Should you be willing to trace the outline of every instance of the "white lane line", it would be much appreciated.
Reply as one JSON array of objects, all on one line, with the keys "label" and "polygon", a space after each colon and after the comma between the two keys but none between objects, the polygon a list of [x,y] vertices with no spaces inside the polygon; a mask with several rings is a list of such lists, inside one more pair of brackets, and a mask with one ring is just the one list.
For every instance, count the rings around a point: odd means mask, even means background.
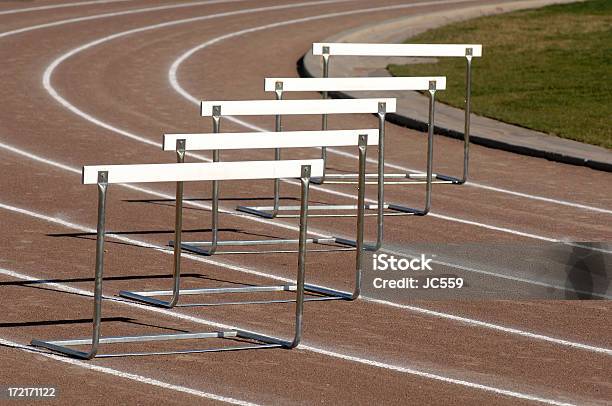
[{"label": "white lane line", "polygon": [[117,3],[133,1],[134,0],[97,0],[93,1],[85,1],[81,2],[67,3],[52,5],[23,8],[1,11],[0,10],[0,15],[4,15],[21,13],[53,9],[62,8],[75,7],[87,5],[93,5],[113,3]]},{"label": "white lane line", "polygon": [[106,18],[149,12],[198,6],[211,4],[240,2],[249,0],[210,0],[208,1],[201,1],[188,3],[168,5],[136,9],[116,12],[112,12],[82,17],[78,17],[31,26],[0,33],[0,38],[8,37],[14,35],[33,31],[48,28],[60,26],[68,24],[88,21]]},{"label": "white lane line", "polygon": [[[384,9],[413,7],[430,4],[428,3],[420,3],[405,6],[391,7],[386,8],[384,7],[329,14],[291,20],[261,26],[243,30],[221,36],[206,42],[187,51],[172,63],[168,76],[171,84],[174,89],[186,99],[199,105],[200,101],[187,92],[179,83],[177,76],[178,69],[183,62],[197,52],[207,47],[227,39],[233,38],[258,31],[315,20],[358,13],[379,11]],[[467,185],[492,191],[535,200],[608,214],[612,214],[612,210],[576,203],[558,199],[549,198],[490,186],[470,181],[466,183]],[[234,117],[226,117],[236,123],[250,129],[257,131],[270,131]],[[387,162],[386,161],[385,166],[393,169],[415,173],[420,173],[422,171]],[[328,148],[329,151],[338,155],[354,159],[358,159],[357,155],[353,154],[333,148]],[[377,163],[375,159],[369,158],[368,162]],[[460,3],[463,1],[454,1],[448,3]]]},{"label": "white lane line", "polygon": [[[202,391],[179,385],[169,383],[145,376],[123,371],[116,369],[97,365],[91,362],[87,362],[46,352],[42,352],[32,347],[2,338],[0,338],[0,345],[5,346],[61,362],[88,370],[97,372],[133,381],[140,383],[187,394],[202,398],[208,399],[230,404],[244,406],[256,406],[257,404],[233,398]],[[4,273],[2,269],[0,269],[0,273]]]},{"label": "white lane line", "polygon": [[[441,375],[412,368],[394,365],[378,361],[336,352],[300,343],[299,349],[327,356],[377,368],[384,369],[423,378],[461,386],[505,396],[559,406],[572,404],[566,402],[499,388]],[[233,329],[237,327],[222,324],[174,312],[168,310],[110,298],[104,297],[123,304],[145,310],[159,313],[176,318],[189,320],[198,324],[210,325],[218,328]],[[58,290],[90,297],[93,296],[93,292],[80,289],[59,283],[48,283],[24,274],[0,268],[0,273],[12,277],[23,280],[36,282],[54,287]],[[43,355],[58,359],[67,360],[68,358],[57,356],[43,352]],[[93,365],[80,361],[74,361],[88,365]],[[31,351],[30,347],[20,346]]]},{"label": "white lane line", "polygon": [[[440,381],[447,383],[453,384],[494,393],[498,395],[506,396],[524,400],[558,406],[568,406],[573,404],[571,403],[542,397],[503,389],[493,387],[448,377],[438,375],[410,368],[392,365],[388,365],[386,369],[391,369],[398,372],[406,373],[429,379]],[[380,362],[372,361],[364,362],[362,358],[346,355],[339,357],[340,358],[349,361],[360,363],[373,366],[379,366]],[[330,351],[312,348],[312,351],[324,355],[328,355],[332,356]]]},{"label": "white lane line", "polygon": [[[571,348],[604,354],[612,356],[612,349],[585,344],[557,338],[518,329],[436,311],[415,306],[400,304],[372,298],[360,297],[365,301],[410,311],[447,320],[451,320],[463,324],[521,336]],[[89,233],[96,233],[95,229],[29,210],[6,204],[0,202],[0,208],[9,211],[31,217],[54,224],[60,225],[67,228]],[[197,262],[209,264],[244,273],[288,283],[294,283],[292,279],[264,273],[248,268],[229,264],[199,256],[186,253],[182,253],[183,257]],[[153,249],[164,254],[173,255],[173,251],[167,247],[163,247],[140,240],[133,239],[120,235],[110,233],[106,236],[136,246]],[[223,327],[221,324],[216,327]]]}]

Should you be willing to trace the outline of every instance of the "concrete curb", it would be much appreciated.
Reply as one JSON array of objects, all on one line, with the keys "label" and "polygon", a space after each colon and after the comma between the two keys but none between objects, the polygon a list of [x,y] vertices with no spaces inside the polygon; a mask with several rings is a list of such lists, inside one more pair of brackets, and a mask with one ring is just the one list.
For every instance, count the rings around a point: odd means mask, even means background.
[{"label": "concrete curb", "polygon": [[[470,139],[472,143],[519,154],[542,158],[561,163],[588,167],[597,170],[612,172],[612,152],[604,148],[565,139],[473,114]],[[541,7],[549,4],[573,2],[573,0],[538,0],[534,1],[519,1],[424,14],[390,20],[380,23],[364,26],[337,34],[320,42],[353,42],[388,43],[399,42],[426,30],[453,22],[485,15],[492,15],[522,9]],[[378,94],[359,92],[334,92],[329,95],[335,98],[384,97],[396,97],[398,101],[397,113],[387,113],[387,119],[392,123],[421,131],[426,131],[427,123],[427,97],[416,92],[386,92]],[[390,76],[385,67],[390,63],[406,63],[408,58],[370,58],[336,57],[331,60],[329,77]],[[436,107],[437,124],[434,131],[438,134],[463,140],[463,110],[438,103]],[[298,61],[298,74],[303,77],[321,77],[321,60],[309,51]],[[486,48],[482,51],[486,58]],[[477,58],[475,64],[477,69]]]}]

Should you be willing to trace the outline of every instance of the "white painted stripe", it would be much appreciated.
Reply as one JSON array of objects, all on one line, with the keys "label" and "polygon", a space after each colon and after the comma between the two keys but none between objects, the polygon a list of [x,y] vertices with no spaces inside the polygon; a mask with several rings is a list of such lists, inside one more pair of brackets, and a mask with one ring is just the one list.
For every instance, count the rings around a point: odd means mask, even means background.
[{"label": "white painted stripe", "polygon": [[85,1],[81,2],[67,3],[52,5],[32,7],[0,11],[0,15],[4,15],[22,13],[54,9],[61,8],[76,7],[86,5],[92,5],[127,2],[132,0],[96,0],[94,1]]},{"label": "white painted stripe", "polygon": [[323,47],[329,47],[329,55],[364,56],[385,56],[408,57],[465,57],[467,49],[471,48],[473,57],[482,57],[482,45],[478,44],[396,44],[378,43],[374,44],[370,43],[313,43],[312,49],[313,55],[323,55]]},{"label": "white painted stripe", "polygon": [[264,83],[264,90],[269,92],[276,91],[277,82],[282,85],[282,91],[381,91],[402,90],[424,91],[429,89],[430,82],[435,82],[437,91],[446,89],[446,77],[435,76],[437,77],[372,77],[350,78],[265,78]]},{"label": "white painted stripe", "polygon": [[[184,90],[178,81],[178,70],[183,62],[199,51],[221,41],[254,32],[282,26],[300,23],[318,19],[329,18],[330,15],[321,15],[266,25],[243,30],[221,36],[192,48],[184,53],[172,63],[168,75],[169,80],[173,88],[186,99],[198,105],[200,101]],[[581,204],[559,199],[548,198],[536,195],[508,190],[509,189],[498,188],[470,181],[465,184],[473,187],[480,188],[524,198],[535,200],[607,214],[612,214],[612,210]],[[259,131],[268,131],[237,118],[227,117],[231,120],[249,129]],[[414,173],[419,173],[423,171],[411,168],[407,168],[390,162],[385,162],[385,166],[393,169],[397,169]],[[356,159],[356,155],[342,151],[335,150],[331,148],[327,152]],[[406,5],[400,7],[390,6],[394,8],[406,8],[435,4],[435,2],[428,2]],[[342,13],[333,13],[332,17],[340,15],[363,13],[362,9],[357,11]],[[460,0],[448,2],[447,4],[461,3],[465,1]],[[375,11],[386,8],[367,9],[366,12]]]},{"label": "white painted stripe", "polygon": [[[179,385],[169,383],[145,376],[120,370],[113,368],[97,365],[96,364],[41,351],[32,347],[2,338],[0,338],[0,345],[9,347],[36,355],[44,357],[84,369],[109,375],[165,389],[192,395],[198,397],[235,405],[246,406],[256,406],[257,404],[233,398],[202,391]],[[0,273],[6,273],[1,268]]]},{"label": "white painted stripe", "polygon": [[570,406],[572,403],[542,397],[494,387],[475,383],[459,379],[439,375],[411,368],[387,364],[376,361],[365,360],[359,357],[341,354],[317,348],[310,347],[309,350],[323,355],[334,356],[341,359],[371,366],[382,367],[383,364],[386,369],[393,370],[398,372],[410,374],[424,378],[462,386],[481,390],[499,395],[557,406]]},{"label": "white painted stripe", "polygon": [[541,196],[524,193],[492,186],[470,181],[465,184],[472,187],[473,187],[511,195],[524,198],[541,201],[548,203],[561,205],[606,214],[612,214],[612,210],[567,201],[558,199],[549,198]]},{"label": "white painted stripe", "polygon": [[[415,306],[400,304],[378,299],[361,296],[360,299],[366,301],[422,314],[473,326],[524,337],[575,349],[579,349],[612,356],[612,349],[574,342],[514,328],[436,311]],[[292,279],[265,273],[251,269],[183,252],[182,257],[198,262],[209,264],[251,275],[288,283],[295,283]],[[29,210],[6,204],[0,202],[0,208],[51,223],[60,225],[67,228],[89,233],[96,233],[95,229],[70,222],[66,220],[49,216]],[[173,251],[165,247],[111,233],[105,236],[133,245],[148,248],[169,255],[173,255]],[[154,311],[166,312],[171,315],[176,313],[165,310],[138,304],[133,305]],[[205,323],[221,328],[238,328],[208,321]],[[203,320],[184,315],[191,321]]]},{"label": "white painted stripe", "polygon": [[175,134],[165,134],[163,140],[163,150],[168,151],[176,151],[177,140],[185,140],[185,151],[204,150],[264,149],[275,148],[291,148],[333,146],[358,146],[359,135],[367,135],[367,145],[378,145],[379,135],[378,129],[360,129],[354,130],[300,131],[268,132],[228,133]]},{"label": "white painted stripe", "polygon": [[280,115],[335,114],[377,113],[379,110],[379,103],[386,103],[386,112],[395,112],[396,108],[396,99],[392,98],[372,98],[368,99],[321,99],[299,100],[255,100],[201,101],[201,115],[209,117],[213,115],[213,107],[221,107],[221,116],[246,115]]},{"label": "white painted stripe", "polygon": [[251,180],[289,178],[300,178],[302,174],[302,166],[311,166],[311,177],[319,177],[323,175],[323,159],[309,159],[305,160],[240,161],[236,162],[186,163],[151,164],[116,165],[105,165],[83,166],[82,184],[98,184],[98,172],[108,172],[108,184],[118,183],[175,182],[203,181],[222,180]]},{"label": "white painted stripe", "polygon": [[[566,402],[499,388],[481,384],[407,367],[394,365],[383,362],[337,352],[318,347],[305,344],[300,344],[297,348],[307,351],[372,367],[388,370],[420,377],[426,379],[434,380],[450,384],[457,385],[509,397],[528,400],[558,406],[571,404]],[[103,297],[106,299],[115,301],[129,306],[136,307],[147,311],[159,313],[175,318],[184,319],[200,324],[210,325],[218,328],[229,329],[235,329],[239,327],[226,325],[183,314],[165,309],[142,305],[134,302],[124,301],[115,298]],[[74,288],[67,285],[56,283],[49,283],[47,284],[59,290],[86,296],[93,296],[93,292]],[[33,281],[37,279],[30,276],[7,270],[0,268],[0,273],[20,279]],[[93,365],[88,363],[83,363],[86,365]],[[57,358],[68,359],[64,357]]]},{"label": "white painted stripe", "polygon": [[0,38],[47,28],[51,28],[68,24],[88,21],[106,18],[157,11],[190,7],[213,4],[230,3],[246,1],[248,0],[207,0],[207,1],[160,6],[129,10],[125,11],[113,12],[82,17],[73,18],[26,27],[0,33]]}]

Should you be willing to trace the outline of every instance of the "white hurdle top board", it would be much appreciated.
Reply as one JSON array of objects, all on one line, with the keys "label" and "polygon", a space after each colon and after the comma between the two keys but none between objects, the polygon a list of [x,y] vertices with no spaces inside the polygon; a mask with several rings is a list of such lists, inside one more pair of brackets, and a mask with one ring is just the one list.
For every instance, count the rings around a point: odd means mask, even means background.
[{"label": "white hurdle top board", "polygon": [[282,91],[381,91],[404,90],[424,91],[429,89],[430,82],[435,82],[437,91],[446,89],[446,77],[435,76],[433,77],[374,77],[352,78],[265,78],[264,91],[276,91],[276,83],[282,83]]},{"label": "white hurdle top board", "polygon": [[305,165],[311,165],[311,177],[319,177],[323,175],[323,159],[308,159],[304,160],[252,161],[226,162],[192,163],[148,164],[83,166],[82,184],[98,184],[98,171],[108,171],[108,183],[136,183],[194,181],[270,179],[285,178],[301,178],[301,167]]},{"label": "white hurdle top board", "polygon": [[482,57],[482,45],[478,44],[384,44],[362,43],[313,43],[312,51],[314,55],[323,55],[323,47],[329,47],[329,55],[360,56],[387,56],[410,57],[466,57],[467,50],[471,48],[473,57]]},{"label": "white hurdle top board", "polygon": [[229,101],[202,101],[201,106],[201,116],[213,116],[213,107],[220,107],[220,114],[224,116],[237,115],[294,115],[325,114],[343,114],[376,113],[379,111],[379,103],[386,103],[386,112],[396,112],[396,98],[366,98],[364,99],[323,99],[301,100],[251,100]]},{"label": "white hurdle top board", "polygon": [[358,146],[359,135],[367,135],[367,145],[378,145],[379,135],[379,129],[360,129],[356,130],[335,130],[267,132],[218,133],[182,134],[165,134],[163,141],[163,151],[175,151],[177,140],[185,140],[185,151],[204,150],[224,150],[247,149],[318,147]]}]

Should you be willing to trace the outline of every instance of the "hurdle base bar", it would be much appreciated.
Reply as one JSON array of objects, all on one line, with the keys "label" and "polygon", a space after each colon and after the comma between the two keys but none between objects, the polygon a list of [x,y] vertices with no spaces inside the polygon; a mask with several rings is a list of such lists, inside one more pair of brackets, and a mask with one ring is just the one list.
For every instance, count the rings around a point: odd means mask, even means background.
[{"label": "hurdle base bar", "polygon": [[[236,329],[237,330],[199,333],[189,333],[131,336],[125,336],[105,337],[99,339],[99,344],[110,344],[144,342],[185,340],[213,338],[240,338],[258,341],[262,344],[253,344],[238,346],[221,347],[200,349],[192,349],[157,352],[137,352],[102,354],[98,354],[93,358],[103,358],[137,356],[165,355],[198,353],[232,351],[255,349],[276,348],[292,348],[292,342],[258,333]],[[91,345],[93,340],[89,337],[84,339],[73,339],[49,341],[35,340],[30,341],[32,346],[43,348],[75,358],[84,359],[90,359],[89,353],[70,348],[70,346]]]},{"label": "hurdle base bar", "polygon": [[413,208],[405,206],[394,204],[390,204],[389,207],[390,210],[393,210],[406,215],[410,215],[423,216],[428,214],[428,211],[426,211],[422,209]]},{"label": "hurdle base bar", "polygon": [[[181,248],[186,251],[199,255],[208,256],[223,254],[229,255],[240,254],[275,253],[285,253],[298,252],[294,250],[286,250],[248,251],[216,251],[212,254],[210,250],[201,247],[211,246],[213,242],[207,241],[187,241],[181,243]],[[262,240],[235,240],[219,241],[215,244],[218,246],[251,246],[274,245],[298,244],[300,239],[264,239]],[[334,237],[326,237],[324,238],[310,238],[306,239],[306,243],[317,244],[328,244],[336,242]],[[175,242],[171,239],[168,243],[169,246],[174,247]]]},{"label": "hurdle base bar", "polygon": [[[357,244],[355,240],[345,238],[337,237],[335,240],[336,243],[342,245],[355,248],[357,247]],[[366,251],[371,252],[376,252],[377,250],[376,246],[374,244],[370,244],[364,243],[362,248]]]},{"label": "hurdle base bar", "polygon": [[[287,284],[285,285],[261,286],[252,286],[225,288],[183,289],[179,291],[179,295],[199,295],[245,293],[274,292],[279,292],[286,291],[295,292],[298,286],[294,284]],[[173,308],[170,302],[159,299],[153,296],[172,296],[173,290],[161,290],[159,291],[141,291],[137,292],[125,291],[120,291],[119,296],[136,301],[164,308]],[[347,292],[310,284],[304,284],[304,292],[315,293],[322,295],[321,297],[305,298],[304,301],[351,300],[351,293]],[[287,300],[272,300],[242,301],[207,303],[192,303],[175,305],[175,307],[194,307],[251,304],[263,304],[286,303],[295,302],[295,299]]]},{"label": "hurdle base bar", "polygon": [[[309,208],[308,218],[343,217],[357,217],[357,213],[342,213],[332,214],[334,213],[320,214],[312,213],[312,211],[333,210],[357,210],[357,205],[328,205],[323,204],[310,206]],[[300,216],[297,214],[273,214],[274,208],[273,206],[237,206],[235,210],[259,217],[270,219],[281,218],[296,218]],[[278,206],[278,212],[287,211],[299,211],[300,207],[298,206]],[[395,216],[406,215],[406,213],[386,212],[383,216]],[[364,207],[368,210],[377,210],[378,206],[377,204],[369,204]],[[378,213],[365,213],[363,217],[373,217],[378,216]],[[390,208],[390,204],[385,204],[382,206],[386,209]],[[336,242],[337,238],[332,238],[333,241],[324,241],[327,242]],[[318,239],[320,242],[322,239]]]},{"label": "hurdle base bar", "polygon": [[[384,178],[384,185],[406,185],[427,184],[427,173],[385,173]],[[358,178],[358,174],[348,173],[350,174],[331,174],[327,175],[323,178],[313,178],[312,183],[321,185],[322,184],[357,184],[357,180],[348,180]],[[463,183],[463,181],[457,178],[451,176],[440,174],[432,174],[432,184],[455,184],[459,185]],[[378,174],[372,173],[370,174],[366,174],[366,179],[378,179]],[[375,185],[379,183],[376,181],[366,181],[365,185]]]}]

